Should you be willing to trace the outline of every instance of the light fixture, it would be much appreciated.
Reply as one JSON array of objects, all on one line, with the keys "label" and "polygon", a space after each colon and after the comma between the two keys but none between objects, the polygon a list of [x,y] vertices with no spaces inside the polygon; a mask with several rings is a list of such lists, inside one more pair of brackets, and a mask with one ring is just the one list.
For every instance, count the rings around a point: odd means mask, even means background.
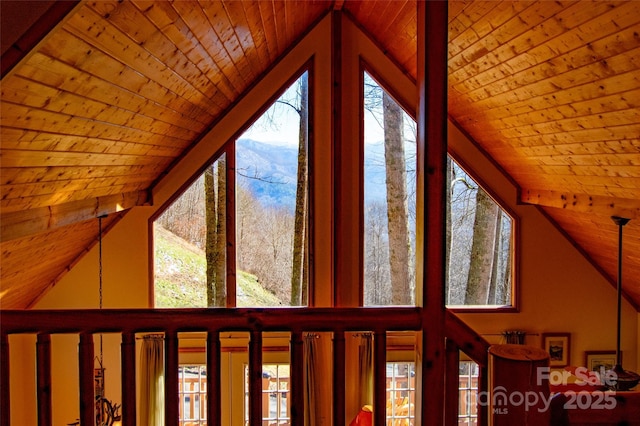
[{"label": "light fixture", "polygon": [[[99,360],[98,358],[99,367],[94,369],[96,413],[96,418],[98,426],[112,426],[120,424],[121,418],[119,413],[120,405],[106,399],[104,391],[105,369],[103,365],[103,336],[101,332],[99,347]],[[99,229],[98,240],[98,264],[99,286],[99,309],[103,310],[103,284],[102,241],[103,233],[102,220],[106,215],[98,216]]]},{"label": "light fixture", "polygon": [[614,389],[622,391],[629,390],[638,384],[640,380],[640,375],[632,371],[624,370],[622,366],[622,354],[620,348],[621,335],[622,281],[622,258],[623,248],[622,244],[623,228],[629,221],[630,219],[616,216],[612,216],[612,219],[619,229],[618,238],[618,262],[617,285],[617,307],[616,352],[616,364],[613,370],[617,377],[615,378],[616,382]]}]

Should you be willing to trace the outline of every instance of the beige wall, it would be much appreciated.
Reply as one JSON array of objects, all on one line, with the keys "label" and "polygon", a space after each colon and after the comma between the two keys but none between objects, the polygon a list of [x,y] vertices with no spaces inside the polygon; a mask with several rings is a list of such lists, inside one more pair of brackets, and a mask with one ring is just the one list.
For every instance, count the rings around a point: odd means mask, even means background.
[{"label": "beige wall", "polygon": [[[511,329],[526,330],[528,344],[539,346],[543,332],[571,332],[571,364],[582,365],[585,350],[613,349],[615,345],[615,291],[587,261],[546,219],[536,207],[518,204],[516,189],[456,128],[450,126],[450,145],[456,156],[469,166],[500,200],[506,203],[519,219],[519,313],[477,313],[461,314],[462,318],[490,341],[500,342],[499,333]],[[313,54],[316,68],[315,83],[318,106],[315,111],[316,145],[325,147],[317,150],[315,169],[316,194],[331,199],[331,185],[321,184],[332,181],[327,163],[331,156],[331,77],[329,42],[331,35],[329,20],[325,20],[308,38],[224,118],[220,123],[153,191],[155,207],[138,207],[130,211],[119,224],[105,236],[103,247],[104,283],[104,308],[149,307],[149,275],[150,259],[148,219],[212,153],[248,120],[252,112],[270,97],[273,90],[281,86],[290,76],[286,71],[299,69]],[[416,105],[415,89],[405,75],[394,69],[388,59],[350,25],[345,24],[343,50],[348,57],[343,59],[344,83],[352,82],[345,89],[353,90],[354,77],[359,70],[358,54],[376,67],[376,72],[392,83],[394,91],[406,105]],[[94,247],[38,304],[35,309],[98,307],[97,251]],[[63,336],[54,340],[54,424],[67,424],[78,416],[77,400],[68,396],[77,394],[77,344],[74,337]],[[33,373],[32,338],[19,337],[12,340],[11,352],[12,366],[18,373],[12,372],[12,414],[15,424],[26,425],[35,424],[35,404],[20,396],[33,393]],[[329,306],[333,298],[331,287],[333,265],[331,249],[333,223],[326,221],[317,223],[316,256],[318,264],[315,269],[319,292],[316,299],[318,306]],[[638,370],[640,315],[625,301],[623,317],[623,344],[625,367]],[[117,343],[109,338],[105,355],[107,397],[119,401],[119,365]],[[316,217],[330,217],[334,206],[330,202],[316,204]],[[345,102],[343,124],[358,117],[353,102]],[[357,139],[356,123],[344,131],[345,140]]]},{"label": "beige wall", "polygon": [[[103,243],[103,308],[133,308],[148,307],[148,249],[147,220],[150,208],[141,208],[130,211],[120,223],[104,236]],[[78,337],[74,335],[53,335],[52,340],[52,390],[53,424],[65,425],[74,421],[79,417],[78,394]],[[94,247],[72,270],[39,301],[34,309],[75,309],[99,307],[98,248]],[[11,403],[12,425],[36,425],[36,405],[32,398],[15,398],[13,390],[18,389],[19,394],[35,394],[34,370],[35,355],[27,345],[32,340],[31,336],[14,336],[21,343],[17,351],[12,342],[10,356],[12,367],[12,398]],[[120,336],[105,334],[103,338],[103,364],[105,368],[105,390],[107,398],[119,403],[121,399],[120,378]],[[100,337],[94,335],[95,357],[99,357]]]},{"label": "beige wall", "polygon": [[[484,183],[489,185],[493,193],[513,211],[518,219],[519,251],[518,255],[519,291],[519,313],[468,313],[459,315],[469,324],[492,343],[499,343],[503,340],[499,334],[506,330],[522,330],[527,332],[526,343],[535,346],[542,346],[541,334],[548,332],[571,332],[570,363],[577,366],[584,365],[584,351],[615,349],[616,341],[615,335],[617,302],[615,289],[606,280],[545,217],[536,206],[518,204],[516,189],[454,126],[450,126],[449,133],[450,145],[456,156],[463,159]],[[623,329],[621,343],[625,368],[636,370],[638,365],[638,322],[635,310],[626,300],[623,304]]]}]

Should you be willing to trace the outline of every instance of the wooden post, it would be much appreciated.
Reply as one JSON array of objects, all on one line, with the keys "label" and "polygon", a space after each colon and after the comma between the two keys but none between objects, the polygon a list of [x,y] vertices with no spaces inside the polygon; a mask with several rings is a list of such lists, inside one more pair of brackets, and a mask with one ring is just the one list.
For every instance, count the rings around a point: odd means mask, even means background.
[{"label": "wooden post", "polygon": [[178,426],[179,422],[179,393],[178,370],[179,365],[178,354],[178,339],[176,331],[165,332],[165,370],[164,374],[165,386],[165,426]]},{"label": "wooden post", "polygon": [[210,426],[221,426],[222,417],[221,416],[221,375],[220,371],[221,365],[221,346],[218,331],[212,331],[207,334],[207,403],[207,424]]},{"label": "wooden post", "polygon": [[305,410],[304,385],[305,380],[304,373],[305,372],[304,345],[303,337],[301,332],[297,331],[291,333],[290,364],[291,362],[290,374],[289,403],[290,401],[291,424],[294,426],[304,426],[304,414]]},{"label": "wooden post", "polygon": [[254,330],[250,332],[249,353],[249,426],[262,426],[262,377],[263,371],[262,362],[262,335],[261,331]]},{"label": "wooden post", "polygon": [[51,339],[49,334],[41,333],[37,335],[37,341],[36,345],[37,349],[37,400],[38,426],[50,426],[52,423],[52,406],[51,383]]},{"label": "wooden post", "polygon": [[335,331],[333,341],[333,399],[333,426],[344,426],[345,424],[346,407],[345,402],[345,338],[344,331]]},{"label": "wooden post", "polygon": [[93,333],[84,332],[79,335],[79,381],[80,403],[80,423],[82,426],[95,425],[95,403],[94,380],[94,350]]},{"label": "wooden post", "polygon": [[418,72],[417,76],[419,93],[418,117],[418,197],[425,196],[422,204],[418,198],[417,227],[417,279],[419,293],[416,299],[423,308],[423,322],[417,349],[418,358],[417,371],[420,378],[417,385],[417,399],[421,408],[417,412],[416,424],[427,426],[442,426],[444,419],[445,334],[444,330],[445,247],[446,173],[447,141],[447,45],[448,39],[447,2],[433,1],[418,1]]},{"label": "wooden post", "polygon": [[452,339],[446,339],[446,351],[445,394],[445,426],[453,426],[458,425],[459,403],[459,348]]},{"label": "wooden post", "polygon": [[9,346],[8,335],[3,332],[0,336],[0,357],[2,361],[0,363],[0,405],[2,408],[0,411],[0,426],[10,426],[10,374],[9,351]]},{"label": "wooden post", "polygon": [[377,426],[386,424],[386,408],[387,404],[386,391],[386,334],[383,330],[382,332],[376,331],[374,335],[374,390],[373,423]]},{"label": "wooden post", "polygon": [[332,15],[332,73],[333,87],[331,104],[333,108],[333,141],[334,203],[334,250],[333,254],[334,270],[333,292],[334,296],[334,306],[359,306],[362,300],[363,264],[362,252],[363,242],[363,203],[362,198],[363,138],[346,137],[348,129],[343,126],[343,115],[354,113],[347,103],[349,99],[345,93],[361,93],[357,91],[352,91],[343,74],[342,47],[343,42],[342,27],[344,16],[342,10],[333,10]]},{"label": "wooden post", "polygon": [[122,424],[125,426],[135,426],[137,421],[136,400],[136,365],[135,356],[136,352],[135,341],[135,333],[126,332],[122,334],[121,351],[121,382],[122,404]]},{"label": "wooden post", "polygon": [[[488,391],[488,365],[479,365],[478,386],[478,392],[483,392],[486,394]],[[481,404],[477,400],[477,409],[478,415],[477,422],[477,426],[486,426],[489,424],[488,419],[488,406],[485,404]]]}]

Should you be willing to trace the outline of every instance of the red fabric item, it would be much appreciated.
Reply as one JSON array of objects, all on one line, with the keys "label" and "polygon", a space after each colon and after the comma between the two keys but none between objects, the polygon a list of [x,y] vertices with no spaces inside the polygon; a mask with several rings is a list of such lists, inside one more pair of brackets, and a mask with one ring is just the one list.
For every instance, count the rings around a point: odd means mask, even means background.
[{"label": "red fabric item", "polygon": [[366,411],[363,407],[360,411],[352,421],[351,420],[350,426],[372,426],[372,412],[367,410]]}]

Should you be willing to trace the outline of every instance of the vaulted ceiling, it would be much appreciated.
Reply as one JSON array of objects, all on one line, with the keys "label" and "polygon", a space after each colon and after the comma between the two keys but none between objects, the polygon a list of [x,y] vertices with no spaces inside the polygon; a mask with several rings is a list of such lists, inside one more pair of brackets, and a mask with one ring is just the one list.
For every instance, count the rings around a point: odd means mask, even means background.
[{"label": "vaulted ceiling", "polygon": [[[228,108],[319,20],[333,10],[341,10],[358,24],[409,75],[417,80],[417,38],[416,1],[332,1],[158,1],[142,0],[70,2],[31,1],[26,8],[23,2],[2,0],[2,71],[0,177],[0,305],[4,309],[26,309],[62,277],[97,240],[96,216],[109,213],[103,224],[106,228],[129,208],[150,202],[148,193],[158,179]],[[625,228],[624,263],[626,296],[640,308],[640,1],[470,1],[449,2],[449,117],[510,175],[520,189],[520,202],[536,204],[613,284],[617,276],[617,228],[610,218],[613,214],[633,219]]]}]

